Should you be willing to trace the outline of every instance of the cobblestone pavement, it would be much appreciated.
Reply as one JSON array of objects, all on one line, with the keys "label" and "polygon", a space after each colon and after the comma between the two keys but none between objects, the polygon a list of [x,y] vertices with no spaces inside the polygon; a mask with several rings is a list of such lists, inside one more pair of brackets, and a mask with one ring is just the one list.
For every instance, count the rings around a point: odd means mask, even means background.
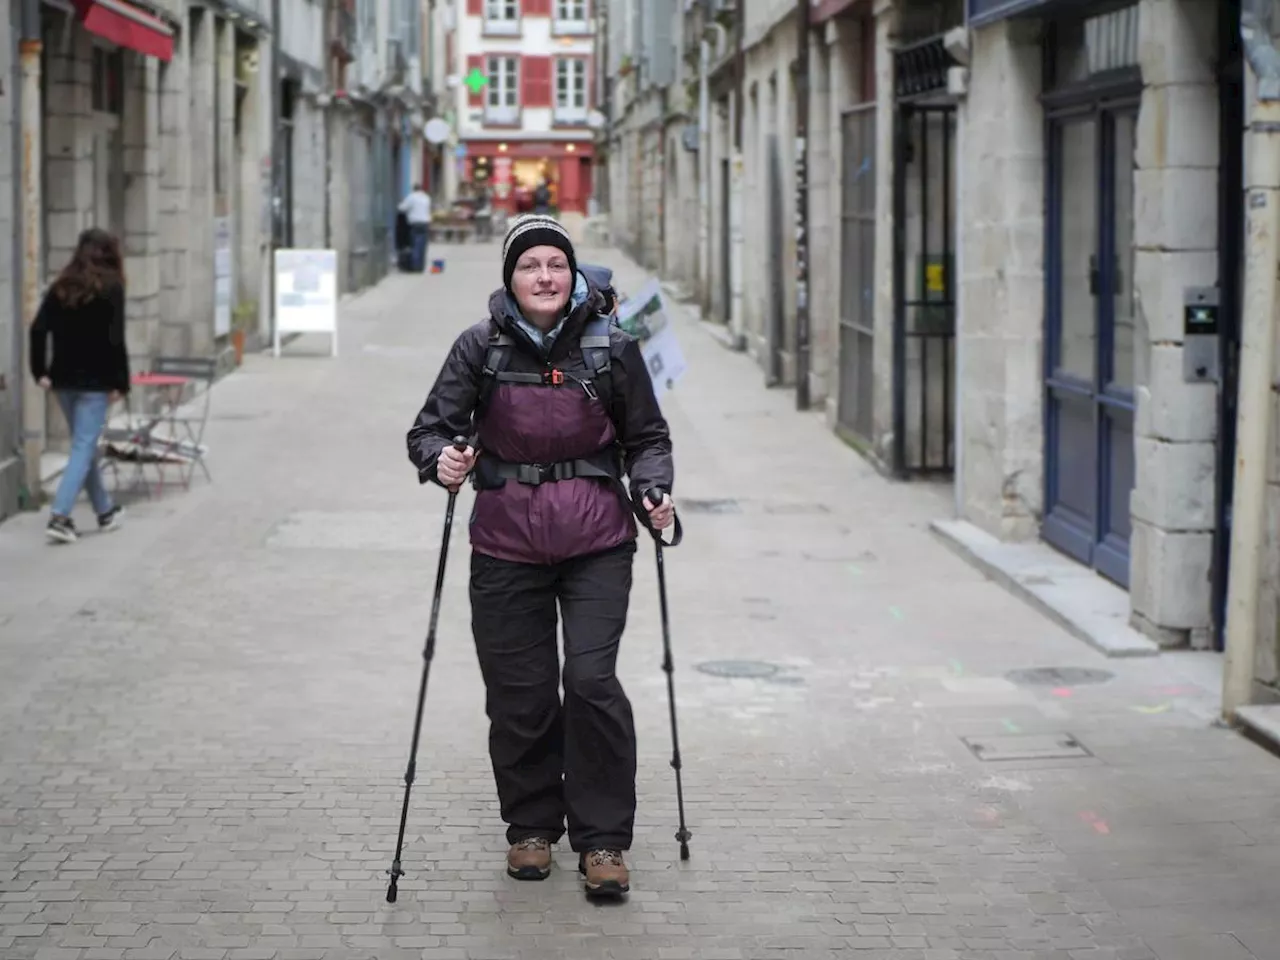
[{"label": "cobblestone pavement", "polygon": [[[586,904],[566,850],[547,883],[517,884],[500,873],[504,842],[488,769],[480,682],[467,626],[465,525],[456,530],[398,904],[384,903],[445,497],[416,485],[403,438],[455,332],[476,319],[497,274],[497,246],[449,248],[445,275],[393,278],[344,307],[342,357],[326,359],[324,342],[297,341],[281,361],[258,356],[218,387],[210,436],[214,482],[134,506],[127,529],[68,548],[45,547],[35,514],[0,526],[0,958],[7,960],[486,960],[490,958],[996,960],[1223,960],[1280,958],[1280,762],[1235,734],[1215,727],[1212,654],[1109,662],[973,572],[928,534],[927,521],[951,514],[946,489],[885,482],[784,393],[763,390],[759,371],[682,317],[677,327],[692,370],[669,399],[687,541],[667,556],[693,858],[680,863],[652,552],[643,546],[621,670],[636,708],[641,743],[639,823],[630,900],[610,907]],[[1041,667],[1103,669],[1110,677],[1048,675],[1040,685],[1010,681],[1009,670]],[[725,679],[696,669],[711,661],[757,661],[764,676]],[[1013,749],[1081,755],[1027,760],[998,758]]]}]

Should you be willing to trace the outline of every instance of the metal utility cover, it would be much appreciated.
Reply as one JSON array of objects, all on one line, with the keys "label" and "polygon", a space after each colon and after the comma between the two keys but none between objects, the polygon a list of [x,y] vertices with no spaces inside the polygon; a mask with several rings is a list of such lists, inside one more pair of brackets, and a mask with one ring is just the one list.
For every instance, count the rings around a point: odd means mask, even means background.
[{"label": "metal utility cover", "polygon": [[1073,667],[1045,667],[1041,668],[1020,669],[1011,671],[1005,675],[1011,681],[1020,685],[1064,687],[1103,683],[1113,679],[1113,674],[1103,670]]},{"label": "metal utility cover", "polygon": [[999,735],[976,737],[961,737],[962,742],[966,745],[976,758],[984,762],[1087,758],[1093,755],[1069,733],[1054,733],[1053,734]]},{"label": "metal utility cover", "polygon": [[683,498],[678,503],[678,508],[688,513],[715,514],[736,514],[741,512],[740,505],[736,499],[693,499]]},{"label": "metal utility cover", "polygon": [[778,666],[762,661],[740,660],[731,660],[727,661],[715,661],[700,663],[695,668],[701,672],[714,676],[726,678],[740,678],[761,679],[773,677],[779,670]]}]

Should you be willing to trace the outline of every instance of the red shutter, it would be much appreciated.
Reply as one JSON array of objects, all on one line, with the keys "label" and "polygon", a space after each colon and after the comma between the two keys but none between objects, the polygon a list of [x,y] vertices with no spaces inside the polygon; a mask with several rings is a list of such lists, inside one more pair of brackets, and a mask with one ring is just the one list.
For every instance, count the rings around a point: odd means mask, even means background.
[{"label": "red shutter", "polygon": [[522,0],[522,15],[528,17],[549,17],[551,14],[551,0]]},{"label": "red shutter", "polygon": [[[464,83],[474,70],[479,70],[482,74],[486,72],[484,55],[468,55],[466,59],[466,72],[464,76]],[[472,106],[483,106],[485,90],[484,86],[478,90],[468,85],[468,103]]]},{"label": "red shutter", "polygon": [[467,0],[466,9],[467,15],[474,16],[483,16],[483,0]]},{"label": "red shutter", "polygon": [[527,107],[547,107],[552,105],[552,58],[544,56],[526,56],[521,59],[522,78],[521,89],[521,105]]}]

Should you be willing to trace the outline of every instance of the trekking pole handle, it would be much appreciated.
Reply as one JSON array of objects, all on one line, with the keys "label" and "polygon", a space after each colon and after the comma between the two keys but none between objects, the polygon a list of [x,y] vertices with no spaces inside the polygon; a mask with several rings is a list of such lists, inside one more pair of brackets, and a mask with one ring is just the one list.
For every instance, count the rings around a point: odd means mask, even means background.
[{"label": "trekking pole handle", "polygon": [[460,435],[454,436],[453,443],[454,449],[460,452],[464,452],[468,445],[468,441],[466,437]]},{"label": "trekking pole handle", "polygon": [[[673,538],[669,543],[663,540],[662,531],[657,530],[648,524],[647,513],[647,508],[643,519],[657,542],[663,546],[673,547],[679,545],[682,539],[682,528],[678,515],[673,516]],[[658,486],[652,486],[641,495],[644,500],[655,505],[660,505],[668,494],[666,490]]]}]

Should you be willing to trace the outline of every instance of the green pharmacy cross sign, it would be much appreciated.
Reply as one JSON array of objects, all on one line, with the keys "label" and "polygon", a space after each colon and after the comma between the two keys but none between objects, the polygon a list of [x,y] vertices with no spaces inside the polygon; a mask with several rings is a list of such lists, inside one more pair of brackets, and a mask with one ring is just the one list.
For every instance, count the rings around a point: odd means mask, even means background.
[{"label": "green pharmacy cross sign", "polygon": [[488,77],[477,68],[473,67],[469,74],[465,77],[464,82],[470,89],[474,93],[479,93],[483,87],[488,84]]}]

